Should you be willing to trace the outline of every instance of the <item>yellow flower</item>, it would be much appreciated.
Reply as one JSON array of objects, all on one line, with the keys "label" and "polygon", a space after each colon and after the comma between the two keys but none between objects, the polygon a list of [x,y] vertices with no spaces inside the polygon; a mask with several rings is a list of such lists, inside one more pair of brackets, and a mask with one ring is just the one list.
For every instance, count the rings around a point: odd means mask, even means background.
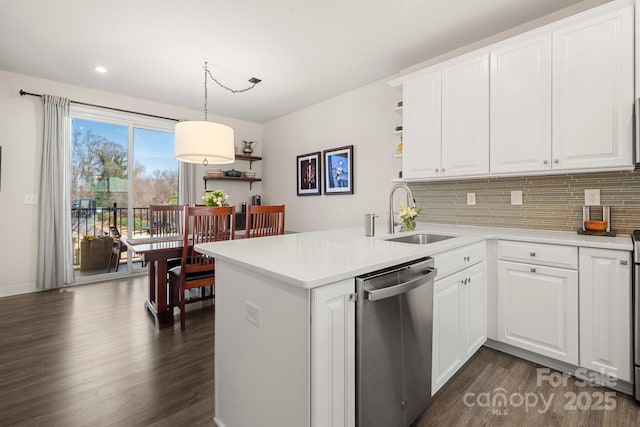
[{"label": "yellow flower", "polygon": [[421,213],[422,209],[416,209],[412,207],[408,207],[406,204],[402,204],[400,210],[400,217],[402,220],[413,219],[417,217]]},{"label": "yellow flower", "polygon": [[228,196],[223,190],[219,189],[211,192],[206,193],[202,198],[206,205],[211,207],[216,206],[220,207],[227,205]]}]

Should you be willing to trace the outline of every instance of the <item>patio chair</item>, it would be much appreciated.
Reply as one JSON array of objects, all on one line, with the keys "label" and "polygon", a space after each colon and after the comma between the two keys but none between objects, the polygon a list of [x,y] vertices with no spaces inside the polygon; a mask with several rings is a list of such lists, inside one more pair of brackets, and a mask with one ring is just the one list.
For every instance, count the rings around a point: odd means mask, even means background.
[{"label": "patio chair", "polygon": [[125,244],[121,240],[121,236],[116,226],[109,226],[110,233],[113,238],[113,242],[112,251],[109,259],[108,268],[108,273],[110,272],[113,264],[113,259],[115,255],[115,271],[117,272],[119,267],[121,254],[122,252],[127,253],[127,248]]}]

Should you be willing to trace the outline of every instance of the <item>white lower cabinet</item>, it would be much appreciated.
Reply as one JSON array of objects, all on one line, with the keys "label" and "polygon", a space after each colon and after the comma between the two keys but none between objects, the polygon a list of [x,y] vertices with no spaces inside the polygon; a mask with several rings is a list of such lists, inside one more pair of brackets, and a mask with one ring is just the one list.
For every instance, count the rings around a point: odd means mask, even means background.
[{"label": "white lower cabinet", "polygon": [[475,265],[436,281],[434,285],[433,318],[433,350],[432,373],[432,394],[436,393],[481,346],[486,341],[487,335],[486,306],[486,263],[483,261]]},{"label": "white lower cabinet", "polygon": [[578,365],[578,272],[573,270],[499,260],[497,265],[498,295],[497,305],[498,309],[497,321],[498,339],[503,342],[514,346],[569,363]]},{"label": "white lower cabinet", "polygon": [[622,380],[631,381],[631,253],[626,251],[580,248],[579,253],[580,289],[580,366],[599,372],[604,372]]},{"label": "white lower cabinet", "polygon": [[311,411],[312,427],[330,426],[335,427],[355,427],[355,303],[348,298],[354,291],[354,281],[351,279],[314,289],[311,296],[312,309],[311,358]]}]

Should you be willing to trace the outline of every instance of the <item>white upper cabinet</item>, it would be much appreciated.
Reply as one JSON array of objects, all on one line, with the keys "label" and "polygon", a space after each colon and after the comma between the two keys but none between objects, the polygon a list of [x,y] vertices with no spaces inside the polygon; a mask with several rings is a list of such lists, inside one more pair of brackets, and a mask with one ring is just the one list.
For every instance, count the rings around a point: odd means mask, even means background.
[{"label": "white upper cabinet", "polygon": [[545,171],[551,169],[551,72],[552,40],[551,33],[533,38],[525,38],[517,42],[511,43],[491,52],[491,105],[490,130],[491,151],[490,155],[491,173],[514,173],[532,171]]},{"label": "white upper cabinet", "polygon": [[489,86],[489,62],[488,55],[480,55],[453,61],[420,76],[403,83],[403,178],[410,179],[435,178],[476,175],[486,175],[489,170],[488,148]]},{"label": "white upper cabinet", "polygon": [[488,53],[480,56],[475,56],[444,65],[442,72],[442,176],[486,175],[489,171],[489,58]]},{"label": "white upper cabinet", "polygon": [[634,6],[627,1],[614,1],[603,5],[389,82],[393,86],[404,86],[404,136],[403,177],[407,179],[438,179],[508,175],[527,175],[576,171],[631,170],[633,166],[634,40]]},{"label": "white upper cabinet", "polygon": [[634,95],[633,7],[629,6],[558,30],[553,33],[553,169],[596,169],[632,166],[632,120]]},{"label": "white upper cabinet", "polygon": [[405,83],[403,87],[403,154],[402,161],[403,177],[408,179],[438,176],[441,162],[441,75],[439,71],[435,71],[414,82]]}]

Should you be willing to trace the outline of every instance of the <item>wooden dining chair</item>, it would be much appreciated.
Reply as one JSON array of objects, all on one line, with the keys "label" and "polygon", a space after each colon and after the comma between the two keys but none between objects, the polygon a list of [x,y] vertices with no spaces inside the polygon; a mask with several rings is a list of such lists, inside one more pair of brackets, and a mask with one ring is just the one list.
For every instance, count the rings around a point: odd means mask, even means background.
[{"label": "wooden dining chair", "polygon": [[[184,207],[187,205],[150,205],[149,210],[149,233],[150,237],[161,237],[173,234],[184,234]],[[181,262],[181,258],[171,258],[167,260],[167,270],[179,266]],[[150,273],[150,277],[156,277],[155,270],[155,265],[153,262],[149,264]]]},{"label": "wooden dining chair", "polygon": [[[213,298],[213,287],[215,283],[215,264],[214,259],[193,250],[193,245],[216,241],[229,240],[235,238],[235,207],[192,207],[186,206],[184,210],[184,240],[181,261],[181,265],[169,270],[170,294],[170,303],[171,309],[176,306],[180,308],[181,329],[185,330],[185,304],[205,300]],[[200,295],[186,299],[186,290],[200,288]],[[209,287],[211,291],[208,296],[204,290]]]},{"label": "wooden dining chair", "polygon": [[284,234],[285,218],[285,205],[251,205],[247,207],[246,222],[246,231],[245,238],[263,237]]},{"label": "wooden dining chair", "polygon": [[149,209],[149,232],[150,236],[164,236],[172,234],[182,234],[184,229],[184,209],[185,205],[151,205]]}]

